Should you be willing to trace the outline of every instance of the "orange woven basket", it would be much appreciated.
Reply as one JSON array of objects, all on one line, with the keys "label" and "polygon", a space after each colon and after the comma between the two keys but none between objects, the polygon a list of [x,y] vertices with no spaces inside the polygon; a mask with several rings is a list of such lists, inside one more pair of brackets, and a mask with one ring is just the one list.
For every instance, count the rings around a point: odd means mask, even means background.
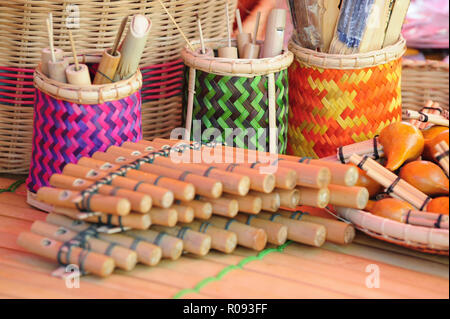
[{"label": "orange woven basket", "polygon": [[401,120],[401,73],[402,69],[401,58],[405,51],[405,41],[401,38],[395,45],[387,47],[382,50],[356,55],[334,55],[322,53],[299,47],[292,39],[288,47],[295,54],[295,60],[289,69],[290,103],[287,153],[298,156],[317,158],[325,157],[333,154],[338,147],[366,140],[375,137],[381,130],[392,122]]}]

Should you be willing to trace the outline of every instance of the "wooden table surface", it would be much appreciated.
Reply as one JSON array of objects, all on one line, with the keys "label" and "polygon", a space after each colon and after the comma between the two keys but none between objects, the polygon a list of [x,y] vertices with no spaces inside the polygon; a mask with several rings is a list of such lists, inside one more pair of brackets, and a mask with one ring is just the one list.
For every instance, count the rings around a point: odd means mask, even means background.
[{"label": "wooden table surface", "polygon": [[[81,279],[79,288],[67,288],[64,280],[50,276],[57,264],[29,253],[16,244],[18,233],[29,230],[33,221],[45,219],[46,214],[26,205],[26,189],[24,184],[13,193],[5,192],[0,194],[0,298],[444,298],[449,299],[449,257],[428,255],[386,243],[358,234],[355,242],[347,246],[339,246],[327,242],[322,248],[314,248],[295,243],[276,249],[265,251],[261,254],[240,247],[232,254],[228,255],[213,251],[205,257],[200,258],[188,254],[175,261],[162,260],[155,268],[139,265],[131,272],[118,270],[110,277],[103,279],[93,276],[86,276]],[[379,288],[368,288],[367,283],[374,274],[372,269],[377,269],[379,276]],[[0,177],[0,189],[8,188],[15,179]]]}]

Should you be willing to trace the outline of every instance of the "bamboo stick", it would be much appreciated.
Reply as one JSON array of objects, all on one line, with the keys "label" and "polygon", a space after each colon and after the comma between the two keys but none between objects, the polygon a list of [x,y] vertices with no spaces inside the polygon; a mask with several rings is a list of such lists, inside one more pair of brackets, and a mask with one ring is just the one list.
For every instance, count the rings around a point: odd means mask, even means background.
[{"label": "bamboo stick", "polygon": [[208,222],[193,221],[192,223],[186,224],[181,224],[181,226],[188,227],[196,231],[209,235],[211,238],[211,248],[225,253],[231,253],[235,250],[237,243],[237,237],[234,232],[218,228],[212,225]]},{"label": "bamboo stick", "polygon": [[328,187],[330,191],[330,199],[329,203],[334,205],[353,208],[360,209],[364,209],[368,203],[369,197],[369,193],[366,188],[362,187],[347,187],[339,185],[329,185]]},{"label": "bamboo stick", "polygon": [[235,217],[239,210],[239,204],[237,200],[232,198],[227,198],[223,197],[216,199],[212,199],[203,197],[199,197],[199,200],[211,203],[212,207],[212,212],[214,215],[218,215],[226,217]]},{"label": "bamboo stick", "polygon": [[[137,256],[136,252],[120,246],[113,246],[108,242],[88,236],[85,239],[89,249],[95,252],[106,256],[110,256],[118,267],[124,270],[129,271],[133,269],[137,262]],[[31,232],[43,236],[48,237],[61,242],[67,242],[75,238],[79,233],[64,227],[51,224],[41,221],[35,221],[31,227]]]},{"label": "bamboo stick", "polygon": [[248,195],[244,196],[225,195],[223,198],[232,199],[236,200],[238,202],[239,212],[243,212],[251,214],[257,214],[261,211],[262,207],[262,200],[260,197]]},{"label": "bamboo stick", "polygon": [[62,249],[63,243],[52,239],[28,232],[23,232],[18,235],[17,243],[29,251],[35,254],[52,260],[53,261],[57,262],[59,253],[61,252],[61,260],[68,264],[79,264],[79,260],[83,260],[83,268],[88,272],[101,277],[107,277],[114,271],[115,265],[114,260],[110,257],[105,256],[91,251],[87,251],[77,247],[72,247],[69,254],[67,249]]},{"label": "bamboo stick", "polygon": [[175,226],[178,220],[178,212],[176,209],[172,208],[152,208],[149,213],[151,217],[152,223],[154,225],[158,225],[171,227]]},{"label": "bamboo stick", "polygon": [[212,209],[212,204],[209,202],[204,202],[197,200],[192,200],[194,201],[184,202],[177,202],[178,204],[192,208],[194,212],[194,217],[198,219],[204,220],[208,220],[212,215],[213,207]]},{"label": "bamboo stick", "polygon": [[276,190],[276,191],[280,196],[280,203],[282,207],[293,208],[294,208],[299,204],[300,198],[300,192],[296,189],[292,189],[294,190]]},{"label": "bamboo stick", "polygon": [[218,49],[218,55],[220,58],[237,59],[238,57],[238,52],[237,48],[233,47],[231,41],[231,30],[229,12],[229,7],[228,0],[226,0],[226,15],[227,35],[228,43],[227,47],[223,47]]},{"label": "bamboo stick", "polygon": [[233,219],[229,219],[221,217],[213,216],[209,222],[213,225],[220,228],[231,231],[236,233],[239,245],[258,251],[261,251],[266,246],[267,240],[267,236],[266,232],[262,229],[253,227],[239,222]]},{"label": "bamboo stick", "polygon": [[284,217],[316,224],[323,225],[326,229],[326,240],[340,245],[346,245],[351,243],[355,237],[355,229],[351,224],[331,219],[314,216],[300,212],[295,212],[283,210],[279,210],[279,214]]},{"label": "bamboo stick", "polygon": [[183,241],[180,239],[162,232],[158,232],[151,230],[129,230],[125,234],[133,237],[142,239],[160,247],[162,251],[162,257],[173,260],[177,260],[181,255],[183,251]]},{"label": "bamboo stick", "polygon": [[[297,190],[299,193],[299,199],[298,204],[303,205],[315,207],[322,208],[326,207],[329,203],[330,199],[330,192],[328,188],[323,188],[319,189],[303,187],[298,187]],[[294,207],[287,207],[290,208],[296,208]]]},{"label": "bamboo stick", "polygon": [[129,215],[131,208],[131,203],[126,199],[113,196],[94,195],[90,195],[85,198],[90,198],[89,203],[81,197],[81,193],[67,190],[47,187],[41,187],[37,193],[37,199],[43,202],[57,206],[69,208],[81,208],[90,211],[96,211],[121,216]]},{"label": "bamboo stick", "polygon": [[279,193],[277,192],[272,193],[268,194],[257,192],[251,191],[250,193],[249,191],[249,196],[252,196],[261,198],[262,202],[262,210],[268,211],[271,212],[275,212],[280,208],[281,204],[281,198]]},{"label": "bamboo stick", "polygon": [[[131,206],[131,210],[136,212],[143,213],[148,213],[148,212],[152,206],[152,202],[151,197],[146,194],[141,193],[119,188],[106,185],[104,185],[99,188],[99,194],[107,196],[116,196],[120,197],[125,198],[130,201]],[[49,184],[54,187],[71,190],[80,191],[84,190],[92,186],[94,182],[85,180],[80,178],[77,178],[60,174],[54,174],[50,177]]]},{"label": "bamboo stick", "polygon": [[210,236],[193,230],[188,227],[172,227],[152,226],[152,229],[159,232],[164,232],[170,235],[175,236],[183,240],[184,250],[199,256],[205,256],[209,251],[211,247],[211,238]]},{"label": "bamboo stick", "polygon": [[325,241],[327,232],[326,228],[324,226],[314,223],[304,221],[300,221],[286,218],[278,214],[273,214],[262,212],[255,217],[259,218],[272,221],[285,225],[288,229],[288,233],[287,238],[290,240],[309,245],[313,246],[318,247],[322,246]]},{"label": "bamboo stick", "polygon": [[284,225],[279,223],[266,220],[258,218],[254,218],[254,216],[250,215],[242,214],[238,214],[235,219],[240,222],[254,227],[263,229],[267,234],[267,241],[272,244],[278,245],[282,245],[286,242],[288,233],[288,228]]}]

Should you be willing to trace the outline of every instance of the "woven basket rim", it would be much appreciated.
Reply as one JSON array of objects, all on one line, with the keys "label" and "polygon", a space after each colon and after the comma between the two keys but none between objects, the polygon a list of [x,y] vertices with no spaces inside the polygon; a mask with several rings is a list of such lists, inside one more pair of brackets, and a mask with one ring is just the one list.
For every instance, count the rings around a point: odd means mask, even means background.
[{"label": "woven basket rim", "polygon": [[[35,87],[44,93],[49,95],[56,99],[82,104],[100,104],[124,98],[133,94],[141,88],[143,82],[141,73],[139,69],[137,71],[133,76],[127,79],[107,84],[82,86],[59,82],[49,78],[41,72],[41,65],[39,64],[35,70],[34,75],[34,83]],[[81,55],[78,57],[80,63],[96,63],[100,62],[101,56],[95,55]],[[74,59],[73,57],[66,57],[69,63],[73,63]]]},{"label": "woven basket rim", "polygon": [[401,37],[396,43],[379,50],[363,53],[347,55],[335,54],[331,54],[314,51],[300,46],[291,38],[289,42],[289,50],[293,52],[296,60],[311,66],[329,69],[362,69],[388,63],[394,60],[401,58],[406,51],[406,41]]},{"label": "woven basket rim", "polygon": [[[259,75],[265,75],[278,72],[288,68],[292,64],[294,57],[293,53],[286,49],[282,54],[272,58],[250,59],[236,59],[213,57],[205,56],[195,51],[192,51],[189,46],[186,46],[182,49],[181,56],[186,65],[195,69],[211,73],[227,76],[253,77]],[[206,39],[204,43],[212,44],[214,49],[227,44],[228,39],[217,38],[215,39]],[[196,51],[200,47],[200,41],[192,41],[191,44]],[[236,40],[234,38],[231,43],[236,44]],[[258,45],[263,42],[258,41]]]}]

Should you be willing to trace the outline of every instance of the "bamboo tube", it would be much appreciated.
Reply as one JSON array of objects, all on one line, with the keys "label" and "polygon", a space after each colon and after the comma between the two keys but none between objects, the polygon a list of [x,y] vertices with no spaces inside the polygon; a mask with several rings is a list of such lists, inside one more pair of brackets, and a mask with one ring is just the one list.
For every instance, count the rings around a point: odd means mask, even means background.
[{"label": "bamboo tube", "polygon": [[379,158],[384,157],[384,153],[382,145],[378,141],[378,137],[365,141],[344,146],[337,149],[337,159],[342,163],[348,163],[351,156],[354,154],[361,156],[369,156],[375,159]]},{"label": "bamboo tube", "polygon": [[281,54],[283,50],[284,40],[284,35],[286,24],[286,10],[282,9],[273,9],[270,13],[266,23],[266,27],[265,42],[263,47],[262,54],[263,58],[268,58],[277,56]]},{"label": "bamboo tube", "polygon": [[88,67],[84,64],[79,64],[75,47],[75,43],[73,39],[71,30],[69,28],[68,32],[75,64],[71,65],[66,68],[66,75],[68,83],[81,86],[91,85],[91,81]]},{"label": "bamboo tube", "polygon": [[287,238],[290,240],[301,243],[317,247],[321,247],[325,241],[327,232],[326,228],[322,225],[314,223],[302,221],[295,220],[284,217],[278,214],[272,214],[263,212],[256,216],[262,219],[268,220],[279,223],[285,225],[288,229],[288,233]]},{"label": "bamboo tube", "polygon": [[293,208],[295,208],[298,204],[300,200],[300,192],[296,189],[292,189],[294,190],[276,190],[276,191],[280,196],[280,203],[282,207]]},{"label": "bamboo tube", "polygon": [[237,38],[238,54],[241,59],[244,55],[244,49],[246,44],[251,42],[251,34],[249,33],[244,33],[243,30],[242,26],[242,22],[239,9],[237,9],[236,12],[236,18],[239,34],[238,32]]},{"label": "bamboo tube", "polygon": [[53,27],[53,20],[52,15],[53,14],[49,13],[49,17],[46,21],[49,40],[50,50],[43,50],[42,59],[41,69],[45,75],[54,80],[63,83],[67,83],[65,72],[68,65],[68,61],[63,57],[63,51],[59,49],[58,50],[54,48]]},{"label": "bamboo tube", "polygon": [[230,24],[229,9],[228,0],[226,0],[226,13],[227,33],[228,45],[227,47],[223,47],[218,49],[218,57],[223,58],[234,59],[238,59],[238,49],[232,46],[231,39],[231,29]]},{"label": "bamboo tube", "polygon": [[114,77],[120,61],[121,59],[121,53],[117,51],[118,46],[127,22],[128,16],[123,18],[115,39],[112,49],[106,49],[103,53],[102,58],[99,64],[98,68],[93,84],[96,85],[105,84],[113,82]]},{"label": "bamboo tube", "polygon": [[[275,176],[275,187],[281,189],[292,189],[296,186],[297,180],[298,179],[296,171],[291,169],[282,167],[278,167],[276,171],[272,174]],[[263,165],[265,164],[254,164],[248,163],[252,165],[254,169],[258,169],[265,166]]]},{"label": "bamboo tube", "polygon": [[331,180],[331,172],[329,168],[320,166],[306,164],[288,161],[286,160],[280,160],[277,164],[281,167],[288,168],[292,169],[296,171],[298,177],[297,182],[297,186],[301,186],[315,188],[322,188],[327,187]]},{"label": "bamboo tube", "polygon": [[139,238],[133,238],[133,237],[121,234],[108,234],[98,233],[98,237],[103,240],[105,240],[120,245],[136,252],[138,257],[138,261],[143,264],[150,266],[154,266],[158,264],[162,256],[162,252],[161,248],[155,245],[143,240]]},{"label": "bamboo tube", "polygon": [[403,109],[402,112],[403,118],[419,120],[419,121],[433,124],[443,126],[449,127],[449,120],[439,115],[430,114],[426,114],[412,110]]},{"label": "bamboo tube", "polygon": [[261,198],[262,202],[262,210],[268,211],[271,212],[275,212],[279,209],[281,205],[281,201],[280,194],[277,192],[272,193],[268,194],[257,192],[251,191],[253,192],[249,192],[249,196],[252,196]]},{"label": "bamboo tube", "polygon": [[208,202],[204,202],[197,200],[192,200],[194,201],[184,202],[178,202],[177,200],[177,203],[183,206],[191,207],[192,208],[194,213],[194,217],[198,219],[207,220],[212,216],[212,210],[213,212],[212,204]]},{"label": "bamboo tube", "polygon": [[164,232],[170,235],[175,236],[183,240],[184,250],[199,256],[205,256],[209,251],[211,247],[211,238],[210,236],[193,230],[188,227],[171,227],[153,226],[152,229],[159,232]]},{"label": "bamboo tube", "polygon": [[[425,105],[420,111],[421,113],[428,114],[441,115],[443,111],[443,110],[439,105],[439,103],[430,100],[426,101]],[[412,119],[414,120],[409,120],[409,124],[410,123],[415,126],[420,130],[424,130],[432,126],[433,124],[416,120]]]},{"label": "bamboo tube", "polygon": [[235,219],[240,222],[254,227],[263,229],[267,234],[267,241],[272,244],[278,245],[282,245],[286,242],[288,233],[288,229],[285,225],[278,223],[258,218],[254,218],[255,216],[243,214],[238,214]]},{"label": "bamboo tube", "polygon": [[177,212],[178,219],[177,219],[179,222],[188,223],[192,222],[194,219],[194,209],[188,206],[182,205],[173,205],[172,204],[171,209],[175,209]]},{"label": "bamboo tube", "polygon": [[359,209],[364,209],[368,203],[369,197],[369,193],[366,188],[362,187],[347,187],[339,185],[329,185],[330,195],[330,204],[339,206],[352,208]]},{"label": "bamboo tube", "polygon": [[255,215],[256,214],[257,214],[261,211],[262,207],[262,200],[260,197],[248,195],[244,196],[225,195],[223,198],[232,199],[236,200],[238,202],[239,212],[243,212]]},{"label": "bamboo tube", "polygon": [[170,208],[152,208],[149,213],[151,217],[152,223],[154,225],[159,225],[171,227],[175,226],[178,220],[178,213],[176,209]]},{"label": "bamboo tube", "polygon": [[160,247],[162,251],[162,257],[173,260],[177,260],[181,256],[183,249],[183,241],[180,239],[169,235],[165,233],[162,233],[151,230],[144,230],[146,231],[138,230],[130,230],[124,234],[147,241],[151,243]]},{"label": "bamboo tube", "polygon": [[[86,239],[89,249],[95,252],[106,256],[110,256],[114,261],[117,267],[127,271],[133,270],[137,262],[137,256],[136,252],[120,246],[115,246],[102,240],[88,236]],[[31,227],[31,232],[43,236],[48,237],[61,242],[67,242],[75,238],[78,234],[78,233],[62,226],[58,226],[41,221],[35,221]]]},{"label": "bamboo tube", "polygon": [[[152,203],[151,197],[145,194],[124,189],[116,188],[108,185],[104,185],[99,188],[99,194],[107,196],[116,196],[120,197],[125,198],[130,201],[131,206],[131,210],[141,213],[146,213],[151,209]],[[53,187],[72,190],[81,191],[88,188],[94,184],[94,182],[82,179],[60,174],[54,174],[50,177],[49,184]]]},{"label": "bamboo tube", "polygon": [[65,83],[67,83],[66,69],[67,69],[69,64],[68,60],[64,59],[60,60],[55,61],[57,62],[49,61],[48,62],[48,69],[49,77],[54,80],[58,82]]},{"label": "bamboo tube", "polygon": [[211,203],[212,207],[212,212],[214,215],[218,215],[228,217],[232,217],[236,216],[239,210],[239,204],[237,200],[235,199],[222,197],[217,199],[213,199],[202,197],[198,198],[202,201]]},{"label": "bamboo tube", "polygon": [[[168,208],[173,204],[174,198],[173,192],[167,189],[125,177],[118,176],[112,179],[111,184],[113,186],[135,191],[149,195],[152,199],[152,203],[156,206],[164,208]],[[64,168],[62,173],[69,176],[83,178],[92,181],[97,181],[108,176],[108,173],[69,163]]]},{"label": "bamboo tube", "polygon": [[256,42],[259,26],[261,14],[261,12],[258,12],[257,14],[253,36],[253,40],[251,43],[247,43],[244,48],[244,53],[243,58],[246,59],[257,59],[259,56],[260,50],[260,46],[256,44]]},{"label": "bamboo tube", "polygon": [[127,79],[136,73],[143,53],[152,24],[149,18],[141,14],[137,14],[132,17],[129,26],[128,31],[122,44],[120,51],[122,55],[114,79],[116,81]]},{"label": "bamboo tube", "polygon": [[331,219],[314,216],[300,212],[295,212],[283,210],[279,210],[279,214],[284,217],[307,222],[322,225],[326,228],[326,240],[340,245],[345,245],[350,244],[353,240],[355,236],[355,229],[351,224]]},{"label": "bamboo tube", "polygon": [[75,192],[67,190],[45,187],[41,187],[37,193],[37,199],[43,202],[57,206],[69,208],[78,208],[79,204],[85,210],[99,212],[121,216],[129,215],[131,208],[131,203],[126,199],[113,196],[93,195],[89,195],[89,203],[83,199],[80,192]]},{"label": "bamboo tube", "polygon": [[[42,73],[46,75],[47,77],[52,78],[50,75],[48,65],[49,62],[52,61],[52,52],[51,48],[45,48],[42,50],[41,57],[41,69]],[[57,48],[54,48],[55,61],[60,61],[64,60],[64,53],[61,49]],[[65,72],[64,74],[64,79],[65,77]]]},{"label": "bamboo tube", "polygon": [[235,250],[237,243],[237,237],[235,233],[230,231],[218,228],[214,226],[207,222],[194,221],[194,222],[187,224],[181,224],[182,226],[189,227],[194,230],[208,235],[211,237],[211,248],[225,253],[231,253]]},{"label": "bamboo tube", "polygon": [[[329,204],[330,198],[330,192],[328,188],[315,189],[311,188],[300,187],[296,189],[300,192],[300,196],[298,204],[303,205],[321,208],[325,208]],[[294,206],[289,208],[295,208]]]},{"label": "bamboo tube", "polygon": [[236,233],[239,245],[258,251],[261,251],[266,246],[267,240],[267,236],[266,232],[262,229],[253,227],[239,222],[233,219],[227,219],[227,218],[212,216],[209,222],[216,227],[231,231]]},{"label": "bamboo tube", "polygon": [[69,255],[67,249],[62,249],[63,243],[52,239],[28,232],[23,232],[19,234],[17,241],[18,245],[37,255],[50,259],[57,262],[59,253],[61,250],[61,260],[68,264],[78,264],[80,260],[83,260],[83,268],[88,272],[101,277],[107,277],[114,271],[115,265],[114,260],[110,257],[105,256],[91,251],[87,251],[77,247],[72,247]]}]

